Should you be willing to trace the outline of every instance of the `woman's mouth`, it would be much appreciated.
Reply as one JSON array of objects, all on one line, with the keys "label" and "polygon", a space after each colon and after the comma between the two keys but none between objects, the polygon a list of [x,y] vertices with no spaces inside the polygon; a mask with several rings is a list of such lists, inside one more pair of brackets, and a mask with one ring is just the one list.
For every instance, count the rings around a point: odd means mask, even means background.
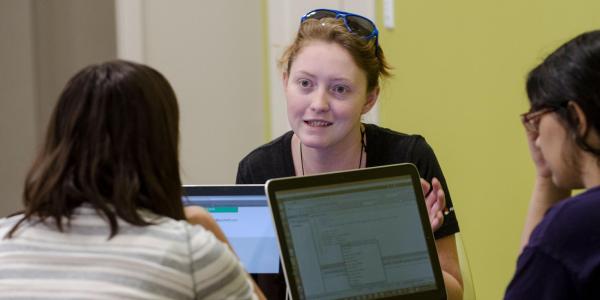
[{"label": "woman's mouth", "polygon": [[305,120],[304,123],[311,127],[326,127],[332,125],[332,123],[330,122],[325,121],[321,120]]}]

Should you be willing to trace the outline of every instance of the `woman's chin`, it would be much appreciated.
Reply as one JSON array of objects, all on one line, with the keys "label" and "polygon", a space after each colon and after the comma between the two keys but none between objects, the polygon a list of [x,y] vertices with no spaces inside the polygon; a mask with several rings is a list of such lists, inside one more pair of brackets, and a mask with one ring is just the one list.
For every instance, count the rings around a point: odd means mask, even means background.
[{"label": "woman's chin", "polygon": [[321,138],[317,138],[313,136],[304,137],[300,136],[300,139],[302,143],[302,146],[305,147],[316,149],[324,149],[330,146],[330,144],[325,140]]},{"label": "woman's chin", "polygon": [[571,190],[584,188],[583,184],[577,178],[571,177],[564,177],[556,176],[554,172],[552,176],[552,181],[556,187],[566,190]]},{"label": "woman's chin", "polygon": [[304,147],[320,150],[328,148],[328,144],[321,142],[303,142],[302,145]]}]

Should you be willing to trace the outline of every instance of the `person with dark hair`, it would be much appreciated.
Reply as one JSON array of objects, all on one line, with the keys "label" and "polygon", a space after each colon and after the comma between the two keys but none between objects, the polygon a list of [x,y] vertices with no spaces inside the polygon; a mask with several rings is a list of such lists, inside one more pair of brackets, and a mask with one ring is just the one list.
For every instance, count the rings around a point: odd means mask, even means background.
[{"label": "person with dark hair", "polygon": [[[506,291],[505,299],[600,299],[600,31],[592,31],[580,35],[561,46],[530,72],[527,81],[527,92],[531,109],[522,116],[532,158],[536,168],[536,178],[522,239],[522,251],[518,260],[515,274]],[[586,189],[581,193],[570,198],[573,189]]]},{"label": "person with dark hair", "polygon": [[[254,150],[240,161],[236,180],[237,184],[262,184],[272,178],[308,175],[400,163],[414,163],[423,179],[422,184],[425,192],[431,191],[426,198],[431,224],[437,238],[436,243],[449,299],[462,299],[462,282],[454,234],[458,232],[459,228],[442,170],[432,149],[422,136],[401,133],[372,124],[361,123],[361,116],[370,111],[376,102],[380,91],[379,78],[388,76],[390,68],[378,41],[378,31],[374,23],[365,17],[350,13],[326,9],[318,9],[309,12],[301,18],[301,24],[295,40],[284,53],[280,63],[284,89],[287,101],[287,115],[292,130]],[[259,275],[256,282],[274,299],[283,299],[285,295],[285,283],[282,276],[274,280]],[[441,212],[446,207],[445,215]]]},{"label": "person with dark hair", "polygon": [[50,120],[44,144],[26,178],[24,193],[24,213],[0,220],[0,297],[36,299],[52,297],[86,299],[112,298],[119,299],[253,299],[262,297],[232,251],[211,232],[203,227],[186,222],[181,199],[182,191],[179,170],[179,112],[175,94],[167,80],[157,71],[147,66],[125,61],[113,61],[86,67],[70,79],[59,98]]}]

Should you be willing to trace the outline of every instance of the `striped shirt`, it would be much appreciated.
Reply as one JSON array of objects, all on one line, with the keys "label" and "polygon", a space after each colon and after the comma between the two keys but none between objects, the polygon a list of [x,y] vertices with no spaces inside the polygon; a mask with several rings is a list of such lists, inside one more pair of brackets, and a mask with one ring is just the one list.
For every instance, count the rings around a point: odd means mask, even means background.
[{"label": "striped shirt", "polygon": [[210,232],[197,225],[191,225],[184,221],[177,221],[145,211],[139,211],[145,219],[156,224],[148,226],[134,226],[119,219],[119,233],[109,241],[109,227],[105,219],[99,216],[91,206],[84,205],[75,210],[69,226],[64,226],[64,232],[58,231],[53,221],[41,222],[30,221],[23,223],[11,239],[4,239],[5,235],[22,216],[0,219],[0,299],[256,299],[250,279],[234,254]]}]

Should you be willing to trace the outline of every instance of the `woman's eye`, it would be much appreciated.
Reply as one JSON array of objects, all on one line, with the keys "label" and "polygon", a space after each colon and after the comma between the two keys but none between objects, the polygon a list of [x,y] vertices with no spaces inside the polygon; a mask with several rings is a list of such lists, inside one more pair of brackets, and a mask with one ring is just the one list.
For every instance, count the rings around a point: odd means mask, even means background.
[{"label": "woman's eye", "polygon": [[339,94],[344,94],[348,92],[348,87],[341,85],[337,85],[339,86],[334,86],[332,89],[334,93]]},{"label": "woman's eye", "polygon": [[302,79],[298,80],[298,83],[300,87],[304,88],[308,88],[312,86],[312,84],[309,80],[305,79]]}]

